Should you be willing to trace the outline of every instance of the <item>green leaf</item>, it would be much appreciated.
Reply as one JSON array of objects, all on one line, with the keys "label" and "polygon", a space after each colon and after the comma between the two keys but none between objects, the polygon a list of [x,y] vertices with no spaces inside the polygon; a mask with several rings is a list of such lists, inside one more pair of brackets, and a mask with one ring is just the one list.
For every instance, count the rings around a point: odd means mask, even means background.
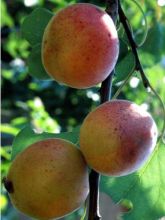
[{"label": "green leaf", "polygon": [[12,135],[17,135],[19,130],[15,127],[10,125],[11,124],[4,123],[6,124],[1,124],[0,129],[2,134],[3,133],[4,133]]},{"label": "green leaf", "polygon": [[46,72],[43,66],[41,58],[41,44],[38,44],[33,47],[31,52],[28,58],[28,61],[27,62],[29,70],[29,74],[38,79],[44,80],[47,79],[51,79],[49,75]]},{"label": "green leaf", "polygon": [[82,215],[80,220],[85,220],[85,219],[87,215],[87,198],[84,204],[84,206],[83,215]]},{"label": "green leaf", "polygon": [[23,36],[31,45],[32,46],[36,45],[37,44],[41,43],[43,34],[46,27],[50,19],[52,18],[53,14],[48,10],[44,8],[36,8],[31,14],[25,18],[22,24],[21,29]]},{"label": "green leaf", "polygon": [[153,58],[155,62],[159,62],[160,60],[161,55],[162,51],[163,43],[163,32],[161,27],[159,23],[155,23],[154,26],[153,26],[149,29],[147,37],[145,42],[141,48],[142,48],[142,51],[146,52],[153,56]]},{"label": "green leaf", "polygon": [[128,50],[128,43],[122,38],[118,40],[121,42],[119,43],[120,47],[119,49],[120,53],[119,52],[118,62],[119,62],[126,56],[129,51]]},{"label": "green leaf", "polygon": [[135,60],[134,56],[131,51],[129,52],[128,52],[126,56],[120,61],[117,64],[115,69],[116,77],[114,81],[114,83],[120,82],[121,81],[125,79],[128,75],[130,73],[134,70],[135,66]]},{"label": "green leaf", "polygon": [[143,45],[146,39],[148,31],[148,26],[146,17],[145,13],[142,8],[140,2],[139,4],[137,0],[132,0],[132,2],[136,5],[138,9],[141,13],[143,17],[143,19],[142,17],[144,23],[141,22],[141,24],[144,24],[140,27],[142,28],[142,32],[139,36],[139,34],[135,37],[139,40],[137,41],[135,40],[137,45],[139,46],[139,47]]},{"label": "green leaf", "polygon": [[121,43],[123,42],[127,45],[129,45],[129,41],[128,40],[127,35],[124,28],[122,24],[120,22],[119,27],[117,30],[120,43],[120,52],[119,56],[121,53]]},{"label": "green leaf", "polygon": [[155,220],[165,215],[165,207],[164,203],[165,199],[165,192],[164,188],[165,184],[165,149],[162,143],[162,145],[156,148],[155,151],[145,166],[137,172],[127,176],[114,178],[108,177],[103,177],[101,181],[101,189],[105,192],[110,195],[112,199],[116,202],[118,202],[123,199],[126,199],[131,201],[133,205],[133,209],[130,213],[126,213],[123,217],[124,220]]},{"label": "green leaf", "polygon": [[14,23],[12,18],[8,12],[7,6],[4,0],[2,0],[1,3],[1,27],[5,26],[6,25],[10,27],[12,27]]},{"label": "green leaf", "polygon": [[17,155],[17,154],[21,152],[29,146],[34,143],[39,141],[51,138],[59,138],[67,140],[73,143],[77,143],[78,142],[79,134],[79,127],[75,128],[72,132],[68,132],[58,133],[57,134],[53,133],[49,133],[45,132],[41,133],[35,133],[35,132],[29,124],[28,126],[24,127],[15,138],[13,142],[12,149],[12,154],[11,159],[13,160]]},{"label": "green leaf", "polygon": [[[165,23],[159,23],[161,34],[162,32],[162,39],[165,39]],[[165,40],[162,40],[162,46],[161,51],[164,56],[165,54]],[[164,14],[165,16],[165,13]]]},{"label": "green leaf", "polygon": [[153,54],[140,50],[139,56],[141,63],[143,66],[143,68],[147,68],[151,67],[155,65],[155,56],[154,58]]}]

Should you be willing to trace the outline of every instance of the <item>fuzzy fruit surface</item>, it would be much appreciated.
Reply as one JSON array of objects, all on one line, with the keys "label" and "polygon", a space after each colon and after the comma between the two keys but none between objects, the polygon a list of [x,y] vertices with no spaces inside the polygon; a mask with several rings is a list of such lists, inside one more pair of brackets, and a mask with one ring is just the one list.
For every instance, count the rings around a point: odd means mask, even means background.
[{"label": "fuzzy fruit surface", "polygon": [[110,73],[113,69],[117,61],[119,50],[117,31],[113,22],[109,15],[98,7],[94,5],[86,3],[78,3],[67,7],[55,14],[48,24],[45,30],[42,42],[42,62],[48,74],[58,82],[62,83],[74,88],[79,88],[81,89],[91,87],[103,81]]},{"label": "fuzzy fruit surface", "polygon": [[139,169],[145,162],[149,157],[153,151],[156,144],[157,136],[157,128],[155,123],[150,114],[142,109],[141,107],[129,101],[123,100],[113,100],[105,103],[101,105],[93,111],[88,114],[83,123],[80,132],[80,147],[88,164],[95,170],[100,173],[104,175],[116,176],[120,176],[127,175]]},{"label": "fuzzy fruit surface", "polygon": [[36,143],[30,146],[17,156],[10,167],[6,180],[6,182],[13,186],[11,191],[8,186],[9,195],[14,206],[24,213],[34,218],[47,220],[50,219],[63,216],[71,212],[80,207],[87,197],[88,191],[88,175],[86,163],[80,151],[75,146],[75,145],[67,141],[60,139],[48,139]]}]

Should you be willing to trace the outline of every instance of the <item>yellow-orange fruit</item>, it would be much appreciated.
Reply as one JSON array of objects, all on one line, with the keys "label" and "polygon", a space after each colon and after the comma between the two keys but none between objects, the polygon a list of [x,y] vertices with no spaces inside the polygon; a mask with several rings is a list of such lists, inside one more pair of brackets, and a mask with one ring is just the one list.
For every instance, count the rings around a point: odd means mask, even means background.
[{"label": "yellow-orange fruit", "polygon": [[150,114],[142,109],[143,108],[129,101],[123,100],[117,100],[113,101],[110,101],[103,104],[87,115],[82,125],[80,133],[80,147],[88,164],[95,170],[105,175],[117,176],[121,176],[130,174],[140,168],[145,162],[148,158],[152,152],[156,144],[157,136],[157,128],[155,123]]},{"label": "yellow-orange fruit", "polygon": [[88,191],[88,175],[86,163],[80,151],[75,146],[75,145],[67,141],[60,139],[49,139],[32,144],[16,157],[11,166],[4,182],[12,202],[14,206],[24,213],[32,217],[39,219],[44,219],[46,220],[63,216],[71,212],[80,207],[87,197]]},{"label": "yellow-orange fruit", "polygon": [[110,74],[116,63],[119,49],[117,32],[114,23],[108,14],[96,6],[88,3],[79,3],[67,7],[55,14],[48,24],[45,30],[42,42],[42,62],[48,74],[58,82],[62,83],[74,88],[85,88],[93,86],[101,82]]}]

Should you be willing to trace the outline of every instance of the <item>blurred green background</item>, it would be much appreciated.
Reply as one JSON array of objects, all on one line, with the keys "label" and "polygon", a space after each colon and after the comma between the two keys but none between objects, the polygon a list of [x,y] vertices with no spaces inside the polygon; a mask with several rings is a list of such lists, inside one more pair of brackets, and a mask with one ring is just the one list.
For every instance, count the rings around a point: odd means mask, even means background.
[{"label": "blurred green background", "polygon": [[[75,127],[81,124],[84,118],[91,109],[99,105],[99,86],[84,90],[77,90],[60,85],[54,81],[42,81],[31,77],[28,73],[27,58],[31,49],[27,41],[22,38],[20,31],[20,25],[24,18],[36,8],[40,6],[55,12],[71,3],[75,3],[77,1],[53,0],[46,1],[44,0],[9,0],[7,1],[1,0],[1,23],[2,73],[1,84],[2,92],[1,115],[1,131],[2,133],[1,138],[2,142],[1,153],[1,158],[2,162],[1,171],[2,178],[5,176],[10,164],[11,146],[14,138],[17,134],[27,123],[31,123],[35,129],[39,132],[43,130],[49,132],[71,131]],[[165,99],[165,7],[162,0],[155,1],[145,0],[138,1],[143,9],[148,22],[149,34],[144,44],[139,50],[139,55],[145,71],[151,83],[164,101]],[[128,99],[141,105],[150,112],[156,121],[160,131],[163,121],[163,116],[160,104],[154,95],[144,89],[138,73],[134,73],[128,84],[124,88],[118,98]],[[137,42],[141,39],[145,29],[144,24],[144,19],[138,7],[131,0],[121,1],[129,19]],[[12,206],[5,190],[2,186],[0,202],[3,220],[29,219],[16,211]],[[119,61],[123,60],[124,56],[124,46],[127,40],[123,36],[122,29],[119,29],[119,36],[121,40],[120,48],[121,52]],[[121,84],[123,79],[118,79],[116,74],[114,81],[112,93],[114,94]],[[79,219],[82,214],[81,208],[78,212],[65,218],[64,220]],[[81,2],[90,2],[105,8],[105,3],[101,0],[95,0],[91,1],[78,1]],[[125,64],[122,69],[124,73]]]}]

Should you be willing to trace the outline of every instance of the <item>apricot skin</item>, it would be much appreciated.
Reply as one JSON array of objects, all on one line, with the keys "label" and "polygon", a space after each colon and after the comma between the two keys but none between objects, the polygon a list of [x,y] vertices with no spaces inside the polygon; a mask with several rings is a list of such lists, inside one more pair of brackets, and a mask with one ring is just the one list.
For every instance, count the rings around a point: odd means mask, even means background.
[{"label": "apricot skin", "polygon": [[88,175],[86,163],[80,151],[70,142],[60,139],[50,139],[38,142],[30,146],[17,156],[10,167],[8,175],[6,179],[6,183],[10,183],[10,189],[12,183],[12,190],[9,190],[9,195],[14,206],[24,213],[32,217],[39,219],[44,219],[46,220],[63,216],[71,212],[80,207],[87,197],[88,191]]},{"label": "apricot skin", "polygon": [[113,176],[122,176],[127,175],[139,169],[145,162],[149,157],[153,151],[156,144],[157,136],[157,129],[155,123],[150,114],[145,111],[139,106],[131,102],[123,100],[117,100],[113,101],[110,101],[103,104],[87,115],[82,125],[80,132],[80,147],[83,154],[88,164],[95,170],[99,172],[104,175]]},{"label": "apricot skin", "polygon": [[42,42],[42,62],[48,74],[58,82],[62,83],[74,88],[84,89],[95,85],[101,82],[110,74],[116,63],[119,51],[117,31],[112,20],[108,14],[96,6],[88,3],[79,3],[67,7],[58,12],[49,22],[45,30]]}]

